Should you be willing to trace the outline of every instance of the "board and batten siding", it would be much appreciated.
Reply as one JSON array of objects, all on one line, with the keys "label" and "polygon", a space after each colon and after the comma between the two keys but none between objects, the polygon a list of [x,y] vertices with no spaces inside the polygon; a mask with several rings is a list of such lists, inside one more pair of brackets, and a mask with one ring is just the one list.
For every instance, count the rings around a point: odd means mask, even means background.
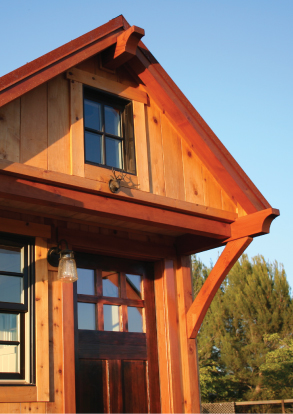
[{"label": "board and batten siding", "polygon": [[[108,183],[112,173],[110,169],[84,164],[83,109],[82,83],[67,79],[64,73],[48,81],[19,98],[0,108],[0,159],[66,174]],[[141,102],[133,101],[137,176],[130,176],[132,185],[137,189],[155,194],[232,212],[239,211],[236,202],[229,197],[184,138],[176,130],[162,109],[148,96],[149,101],[147,105]],[[92,58],[78,65],[77,69],[104,78],[106,83],[116,82],[133,88],[138,86],[123,67],[114,72],[100,69],[97,58]]]}]

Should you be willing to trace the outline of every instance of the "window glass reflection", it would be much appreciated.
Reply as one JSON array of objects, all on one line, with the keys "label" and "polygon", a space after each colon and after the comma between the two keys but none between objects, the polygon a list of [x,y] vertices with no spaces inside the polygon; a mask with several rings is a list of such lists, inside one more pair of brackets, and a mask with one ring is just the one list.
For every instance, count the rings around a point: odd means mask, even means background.
[{"label": "window glass reflection", "polygon": [[0,340],[3,341],[19,341],[19,315],[15,314],[12,314],[0,313]]},{"label": "window glass reflection", "polygon": [[119,297],[120,285],[120,278],[119,273],[115,272],[104,272],[106,271],[102,272],[103,296],[112,297]]},{"label": "window glass reflection", "polygon": [[102,141],[102,137],[103,136],[86,131],[85,132],[85,160],[89,162],[98,163],[100,164],[103,163],[103,158]]},{"label": "window glass reflection", "polygon": [[23,278],[21,277],[0,275],[0,302],[6,302],[23,303]]},{"label": "window glass reflection", "polygon": [[21,247],[5,246],[0,245],[0,271],[5,272],[13,272],[20,273],[22,272],[21,263]]},{"label": "window glass reflection", "polygon": [[105,132],[112,135],[121,136],[120,125],[120,112],[119,110],[112,107],[108,106],[105,105],[104,109],[105,119]]},{"label": "window glass reflection", "polygon": [[102,126],[101,117],[101,106],[99,103],[89,100],[85,99],[84,102],[84,117],[85,127],[88,128],[94,129],[98,131],[101,131],[101,124]]},{"label": "window glass reflection", "polygon": [[107,137],[106,138],[106,143],[105,141],[106,148],[105,152],[106,154],[106,165],[116,168],[122,169],[122,154],[121,149],[122,151],[122,145],[120,140]]},{"label": "window glass reflection", "polygon": [[119,306],[111,305],[105,305],[103,306],[104,314],[104,330],[107,331],[118,331],[120,330],[119,321]]},{"label": "window glass reflection", "polygon": [[77,286],[77,293],[80,294],[91,295],[95,295],[95,281],[94,270],[90,269],[86,269],[78,268],[77,271],[78,275]]},{"label": "window glass reflection", "polygon": [[126,286],[127,298],[132,299],[138,299],[140,300],[142,296],[141,293],[141,285],[142,279],[141,275],[138,275],[126,274],[126,280],[127,284]]},{"label": "window glass reflection", "polygon": [[142,308],[130,307],[128,307],[128,331],[131,332],[136,332],[140,333],[143,332],[143,323],[142,312]]},{"label": "window glass reflection", "polygon": [[0,345],[0,372],[11,373],[19,373],[20,371],[19,366],[20,368],[20,345]]},{"label": "window glass reflection", "polygon": [[95,304],[89,303],[84,303],[78,302],[78,329],[93,330],[97,329],[96,328],[96,320],[95,311],[96,307]]}]

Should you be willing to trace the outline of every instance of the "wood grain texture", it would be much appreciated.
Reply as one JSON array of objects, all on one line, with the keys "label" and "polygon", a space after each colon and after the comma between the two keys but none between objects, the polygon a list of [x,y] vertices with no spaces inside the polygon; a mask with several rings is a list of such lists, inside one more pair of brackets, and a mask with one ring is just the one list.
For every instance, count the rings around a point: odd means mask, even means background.
[{"label": "wood grain texture", "polygon": [[19,162],[20,158],[20,99],[17,99],[0,108],[0,159],[15,162]]},{"label": "wood grain texture", "polygon": [[205,199],[203,182],[202,163],[195,153],[191,146],[182,137],[182,154],[183,162],[184,178],[185,196],[185,200],[189,202],[205,205]]},{"label": "wood grain texture", "polygon": [[46,403],[42,402],[35,402],[31,403],[21,403],[21,407],[20,412],[23,413],[46,413]]},{"label": "wood grain texture", "polygon": [[70,165],[70,128],[69,91],[69,85],[67,80],[64,80],[61,75],[48,82],[48,169],[54,171],[69,174],[71,170]]},{"label": "wood grain texture", "polygon": [[37,400],[40,401],[49,401],[49,317],[48,294],[48,284],[47,247],[47,242],[38,236],[35,241],[35,313],[36,349],[36,382],[38,387]]},{"label": "wood grain texture", "polygon": [[92,87],[129,99],[146,104],[148,103],[147,94],[138,87],[136,88],[108,79],[104,76],[100,76],[80,70],[81,69],[71,68],[66,74],[67,79],[73,80]]},{"label": "wood grain texture", "polygon": [[20,403],[0,403],[0,413],[8,413],[12,414],[16,413],[20,413]]},{"label": "wood grain texture", "polygon": [[20,153],[20,162],[29,165],[40,168],[47,169],[48,167],[47,153],[48,141],[48,134],[47,130],[48,126],[47,105],[48,107],[47,96],[47,83],[44,83],[21,97],[21,130]]},{"label": "wood grain texture", "polygon": [[252,241],[253,239],[249,237],[245,237],[234,241],[228,242],[224,250],[220,256],[194,301],[188,311],[187,316],[187,324],[188,338],[195,338],[209,306],[222,282],[235,263]]},{"label": "wood grain texture", "polygon": [[189,339],[187,335],[187,313],[193,301],[192,294],[192,283],[191,264],[189,256],[182,256],[177,259],[176,280],[177,295],[178,315],[180,347],[182,378],[183,398],[182,404],[184,408],[183,413],[201,413],[200,400],[199,370],[197,354],[196,343],[195,339]]},{"label": "wood grain texture", "polygon": [[7,403],[24,402],[28,402],[37,401],[37,387],[35,386],[26,386],[28,387],[17,386],[5,387],[7,386],[3,387],[0,387],[0,403],[4,402]]},{"label": "wood grain texture", "polygon": [[70,83],[70,137],[71,159],[71,174],[74,175],[84,177],[84,135],[83,100],[83,87],[81,83],[72,81]]},{"label": "wood grain texture", "polygon": [[148,151],[147,144],[145,117],[144,104],[134,101],[133,104],[134,128],[135,141],[136,159],[136,164],[138,180],[138,188],[143,191],[149,192],[150,188],[149,179]]},{"label": "wood grain texture", "polygon": [[166,196],[174,199],[185,200],[184,180],[183,173],[182,152],[181,141],[181,137],[177,133],[165,115],[162,115],[161,121],[162,125],[162,137],[164,156],[165,185],[166,187]]},{"label": "wood grain texture", "polygon": [[51,310],[50,317],[50,342],[52,347],[50,351],[51,355],[50,366],[50,384],[52,395],[50,401],[46,405],[47,409],[47,413],[63,413],[65,408],[64,393],[64,375],[63,352],[63,345],[64,341],[63,332],[63,301],[62,282],[56,280],[56,271],[49,271],[49,305]]},{"label": "wood grain texture", "polygon": [[161,120],[161,112],[154,102],[150,99],[150,105],[145,107],[146,112],[146,116],[148,151],[149,156],[148,159],[149,164],[150,184],[150,190],[152,193],[164,196],[166,195],[165,184],[164,160],[163,153],[162,141]]},{"label": "wood grain texture", "polygon": [[146,363],[143,361],[123,361],[123,373],[124,391],[123,395],[124,399],[124,408],[123,412],[128,413],[148,413],[148,398],[147,394],[146,371]]},{"label": "wood grain texture", "polygon": [[204,198],[204,204],[212,207],[222,209],[221,187],[220,186],[214,177],[208,170],[205,166],[203,166],[202,171],[203,180]]},{"label": "wood grain texture", "polygon": [[[124,412],[123,407],[123,394],[122,371],[122,360],[111,360],[106,364],[108,364],[109,380],[108,387],[109,393],[109,413],[120,413]],[[127,389],[130,384],[125,384]]]},{"label": "wood grain texture", "polygon": [[0,217],[0,227],[1,231],[16,234],[22,234],[22,235],[39,237],[50,238],[51,236],[51,226],[43,224],[35,223],[21,220],[17,220],[6,218]]}]

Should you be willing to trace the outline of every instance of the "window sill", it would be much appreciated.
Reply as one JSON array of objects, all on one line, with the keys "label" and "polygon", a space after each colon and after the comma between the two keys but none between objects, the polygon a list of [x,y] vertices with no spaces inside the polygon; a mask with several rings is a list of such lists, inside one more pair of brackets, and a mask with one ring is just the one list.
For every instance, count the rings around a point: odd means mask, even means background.
[{"label": "window sill", "polygon": [[32,402],[37,401],[37,387],[35,386],[24,386],[7,384],[5,385],[0,385],[0,403],[9,403]]},{"label": "window sill", "polygon": [[[84,167],[84,172],[85,178],[95,180],[100,182],[109,183],[109,181],[113,175],[113,171],[109,168],[105,168],[89,164],[85,164]],[[131,188],[133,187],[138,188],[138,177],[132,174],[126,173],[126,176],[122,183],[121,181],[121,186]],[[119,176],[120,172],[118,171],[115,175]]]}]

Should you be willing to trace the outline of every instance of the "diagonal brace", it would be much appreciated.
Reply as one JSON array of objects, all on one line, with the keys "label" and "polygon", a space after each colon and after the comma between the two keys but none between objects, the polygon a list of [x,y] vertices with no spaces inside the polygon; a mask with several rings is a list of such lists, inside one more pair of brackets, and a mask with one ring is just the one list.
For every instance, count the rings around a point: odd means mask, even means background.
[{"label": "diagonal brace", "polygon": [[228,242],[224,250],[220,256],[193,303],[192,304],[187,313],[187,333],[189,338],[195,338],[208,309],[217,291],[224,279],[238,259],[252,241],[254,239],[250,237],[244,237],[233,241]]}]

